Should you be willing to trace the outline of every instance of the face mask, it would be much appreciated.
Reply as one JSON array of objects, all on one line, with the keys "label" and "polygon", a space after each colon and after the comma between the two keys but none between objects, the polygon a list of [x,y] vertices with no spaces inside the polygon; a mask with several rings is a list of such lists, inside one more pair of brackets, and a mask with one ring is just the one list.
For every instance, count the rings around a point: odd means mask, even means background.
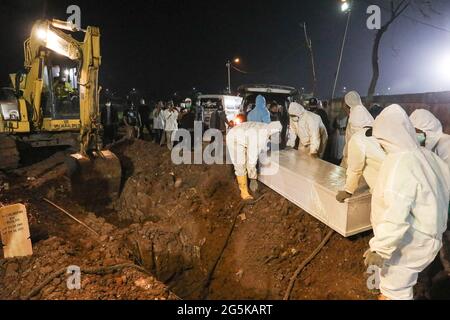
[{"label": "face mask", "polygon": [[417,138],[421,146],[424,146],[426,142],[426,135],[423,133],[418,133],[417,136]]}]

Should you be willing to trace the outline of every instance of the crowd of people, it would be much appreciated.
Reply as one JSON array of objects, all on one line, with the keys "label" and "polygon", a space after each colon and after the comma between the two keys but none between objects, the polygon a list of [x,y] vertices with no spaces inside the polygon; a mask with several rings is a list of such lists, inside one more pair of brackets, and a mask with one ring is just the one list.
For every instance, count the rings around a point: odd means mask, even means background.
[{"label": "crowd of people", "polygon": [[[192,99],[188,98],[184,102],[178,104],[173,101],[164,102],[160,101],[153,106],[149,106],[144,99],[140,99],[136,104],[132,99],[128,99],[127,104],[122,117],[119,116],[118,109],[113,106],[110,100],[101,106],[101,120],[104,131],[103,138],[105,146],[117,141],[119,134],[118,130],[121,125],[125,128],[125,139],[144,139],[145,134],[154,142],[171,150],[177,142],[174,141],[175,133],[180,129],[184,129],[190,132],[193,138],[196,121],[203,124],[203,109],[198,103],[194,105]],[[228,128],[232,126],[228,119],[221,102],[216,103],[215,111],[211,114],[208,128],[220,130],[225,135]]]}]

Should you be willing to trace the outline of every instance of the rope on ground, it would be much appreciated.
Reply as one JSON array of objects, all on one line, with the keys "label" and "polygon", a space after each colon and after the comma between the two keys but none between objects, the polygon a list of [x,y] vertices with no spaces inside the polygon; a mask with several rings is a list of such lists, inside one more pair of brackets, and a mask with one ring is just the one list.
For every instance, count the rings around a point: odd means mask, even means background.
[{"label": "rope on ground", "polygon": [[[96,275],[104,275],[120,271],[127,268],[135,269],[150,276],[154,276],[152,274],[142,267],[135,264],[122,264],[118,265],[96,268],[90,268],[82,269],[81,272],[85,274]],[[67,272],[67,268],[62,268],[52,274],[47,278],[38,286],[34,289],[26,296],[25,295],[24,300],[29,300],[38,294],[43,289],[55,279],[63,275]]]},{"label": "rope on ground", "polygon": [[100,234],[84,223],[69,213],[69,212],[62,208],[57,205],[51,201],[45,198],[43,198],[43,202],[44,201],[51,205],[65,214],[75,221],[83,226],[95,234],[99,237],[100,237]]},{"label": "rope on ground", "polygon": [[318,255],[328,242],[334,234],[333,230],[329,231],[329,232],[321,243],[306,260],[303,261],[297,269],[291,278],[288,288],[283,299],[285,301],[289,300],[296,281],[298,277],[305,267]]}]

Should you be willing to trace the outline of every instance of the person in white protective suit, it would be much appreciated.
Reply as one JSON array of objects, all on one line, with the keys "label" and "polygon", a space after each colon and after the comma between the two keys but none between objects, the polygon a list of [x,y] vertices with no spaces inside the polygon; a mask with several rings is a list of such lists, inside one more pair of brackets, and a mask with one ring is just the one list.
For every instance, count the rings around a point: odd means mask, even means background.
[{"label": "person in white protective suit", "polygon": [[442,246],[442,236],[447,227],[447,214],[450,186],[450,172],[448,166],[435,154],[419,146],[415,130],[405,111],[398,105],[391,105],[383,111],[374,123],[373,134],[378,140],[387,154],[386,158],[381,168],[372,199],[372,209],[371,218],[374,231],[374,237],[370,242],[370,248],[364,255],[366,266],[377,266],[381,268],[380,281],[381,299],[388,300],[413,300],[413,288],[417,282],[418,274],[424,270],[434,260]]},{"label": "person in white protective suit", "polygon": [[168,149],[172,151],[174,143],[173,138],[174,133],[178,130],[178,121],[179,113],[178,111],[173,104],[174,103],[169,103],[169,107],[163,113],[165,127],[164,128],[165,133],[165,137]]},{"label": "person in white protective suit", "polygon": [[[410,118],[415,128],[421,131],[418,136],[419,142],[424,144],[427,149],[437,154],[440,158],[444,160],[450,168],[450,135],[443,133],[443,128],[441,123],[429,110],[420,109],[415,111],[411,114]],[[449,269],[447,272],[449,271],[450,261],[448,255],[450,252],[450,232],[447,228],[446,235],[446,241],[444,241],[440,256],[441,262],[445,269]],[[432,267],[430,266],[422,275],[421,280],[419,277],[419,283],[425,286],[420,289],[425,290],[425,296],[430,297],[429,286],[426,284],[431,282]],[[449,207],[449,215],[450,213],[450,205]]]},{"label": "person in white protective suit", "polygon": [[376,138],[372,136],[372,128],[364,128],[352,136],[348,146],[347,173],[345,189],[339,192],[336,198],[339,202],[343,202],[347,199],[352,197],[356,190],[358,189],[361,177],[363,176],[372,193],[378,178],[379,171],[386,155],[380,144]]},{"label": "person in white protective suit", "polygon": [[295,147],[297,136],[300,141],[300,146],[299,150],[307,150],[311,156],[322,158],[326,149],[328,138],[327,130],[322,121],[321,117],[314,113],[307,111],[303,106],[296,102],[292,102],[289,107],[290,123],[289,139],[287,146],[291,147]]},{"label": "person in white protective suit", "polygon": [[421,109],[413,112],[410,118],[415,128],[421,130],[425,135],[425,147],[430,151],[434,152],[450,166],[450,135],[443,133],[443,128],[441,122],[430,112],[427,110]]},{"label": "person in white protective suit", "polygon": [[355,133],[359,131],[365,127],[371,127],[373,123],[374,119],[367,109],[362,103],[360,95],[356,91],[352,91],[345,95],[345,101],[346,105],[350,108],[350,112],[349,119],[345,135],[346,141],[343,154],[343,159],[341,165],[342,167],[347,168],[348,148],[351,138]]},{"label": "person in white protective suit", "polygon": [[277,121],[269,124],[256,122],[247,122],[230,130],[227,136],[227,146],[231,160],[234,166],[236,176],[241,193],[242,200],[251,200],[254,198],[249,194],[248,187],[248,177],[250,180],[250,186],[252,191],[258,190],[257,175],[257,165],[260,154],[267,150],[269,139],[272,136],[280,133],[282,129],[281,123]]}]

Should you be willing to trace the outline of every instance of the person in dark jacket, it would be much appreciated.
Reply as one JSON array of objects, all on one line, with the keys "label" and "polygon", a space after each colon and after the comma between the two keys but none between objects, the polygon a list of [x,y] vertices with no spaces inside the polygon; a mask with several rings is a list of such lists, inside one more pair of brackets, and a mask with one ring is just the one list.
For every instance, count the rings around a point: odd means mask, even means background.
[{"label": "person in dark jacket", "polygon": [[146,104],[145,99],[141,99],[139,103],[138,111],[141,119],[140,134],[141,139],[143,139],[144,135],[144,129],[147,129],[151,137],[152,135],[152,131],[150,117],[151,112],[150,111],[150,107]]},{"label": "person in dark jacket", "polygon": [[379,115],[380,115],[383,110],[383,109],[380,105],[376,104],[374,104],[369,110],[369,112],[375,120]]},{"label": "person in dark jacket", "polygon": [[111,101],[107,101],[101,108],[101,122],[103,126],[104,132],[103,140],[105,146],[115,142],[116,136],[117,136],[118,124],[119,123],[117,110],[114,108]]},{"label": "person in dark jacket", "polygon": [[331,134],[330,129],[330,124],[327,112],[321,107],[320,102],[317,98],[313,98],[309,100],[309,104],[308,111],[312,112],[320,116],[322,120],[322,121],[326,128],[329,135]]},{"label": "person in dark jacket", "polygon": [[185,107],[180,113],[178,121],[178,125],[179,129],[183,129],[189,131],[191,135],[191,144],[192,150],[194,147],[194,132],[196,117],[196,112],[195,108],[189,107],[190,108]]},{"label": "person in dark jacket", "polygon": [[216,129],[220,131],[224,134],[226,133],[227,127],[227,126],[231,126],[229,120],[228,122],[227,116],[224,110],[224,108],[220,100],[217,104],[217,108],[211,115],[210,124],[210,128],[212,129]]},{"label": "person in dark jacket", "polygon": [[[308,110],[320,116],[328,134],[329,138],[332,134],[332,130],[326,109],[323,106],[321,102],[317,98],[313,98],[309,100],[309,105]],[[328,143],[325,152],[323,156],[323,160],[330,161],[331,153],[331,144]]]},{"label": "person in dark jacket", "polygon": [[276,121],[280,121],[281,123],[281,117],[280,108],[277,102],[275,101],[273,101],[270,105],[269,109],[270,113],[271,120],[272,122]]},{"label": "person in dark jacket", "polygon": [[126,127],[127,133],[127,138],[130,139],[139,138],[140,134],[141,120],[141,118],[137,109],[133,103],[134,102],[129,102],[129,106],[125,112],[124,113],[124,117],[123,119]]}]

